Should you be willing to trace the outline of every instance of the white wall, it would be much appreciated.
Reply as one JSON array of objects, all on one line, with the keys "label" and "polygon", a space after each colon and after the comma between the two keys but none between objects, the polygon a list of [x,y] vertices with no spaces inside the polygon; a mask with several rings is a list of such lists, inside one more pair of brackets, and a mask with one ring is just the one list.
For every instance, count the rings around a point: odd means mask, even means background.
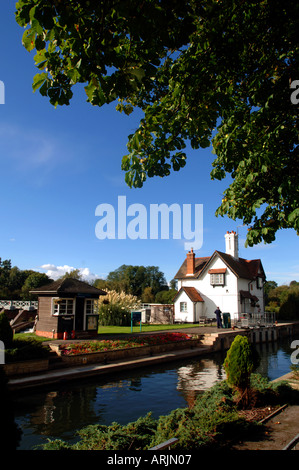
[{"label": "white wall", "polygon": [[[199,321],[199,318],[202,314],[202,306],[203,302],[197,302],[195,303],[191,301],[187,294],[183,291],[182,291],[180,295],[178,297],[174,305],[175,319],[175,321],[180,321],[193,323]],[[187,311],[185,312],[181,312],[180,309],[180,303],[182,302],[186,302],[187,304]]]},{"label": "white wall", "polygon": [[225,282],[224,286],[212,286],[210,283],[210,275],[207,270],[203,278],[199,280],[191,279],[182,280],[181,284],[184,286],[193,286],[199,291],[204,301],[202,315],[215,319],[215,315],[214,312],[218,305],[222,312],[229,312],[232,318],[238,310],[237,280],[235,276],[220,258],[216,258],[209,267],[209,269],[214,269],[227,268],[225,276]]},{"label": "white wall", "polygon": [[[178,281],[178,290],[183,286],[195,287],[199,292],[204,301],[200,306],[202,310],[200,315],[215,319],[214,312],[218,305],[222,312],[229,312],[232,319],[238,319],[238,313],[244,312],[243,303],[241,306],[240,294],[240,290],[248,291],[259,299],[260,311],[264,311],[263,289],[258,289],[255,281],[249,284],[249,280],[243,279],[238,279],[235,275],[220,258],[216,257],[206,271],[202,279],[184,279]],[[210,283],[210,274],[208,274],[208,269],[219,269],[226,268],[225,278],[225,282],[224,286],[212,286]],[[175,315],[179,317],[179,302],[183,300],[181,295],[175,304]],[[249,300],[247,300],[247,312],[258,312],[257,308],[253,309]],[[188,319],[191,314],[191,305],[189,315],[189,303],[188,305]],[[188,301],[192,303],[186,294],[184,293]],[[195,320],[198,321],[198,315]]]},{"label": "white wall", "polygon": [[[251,295],[256,296],[259,300],[255,303],[259,305],[259,307],[261,312],[264,312],[264,298],[263,289],[258,288],[256,280],[250,282],[247,280],[243,279],[239,279],[239,291],[242,290],[249,291]],[[250,299],[246,299],[245,309],[244,306],[244,300],[241,305],[241,303],[240,294],[239,297],[240,312],[245,313],[258,313],[258,308],[254,307],[251,306],[251,304]]]}]

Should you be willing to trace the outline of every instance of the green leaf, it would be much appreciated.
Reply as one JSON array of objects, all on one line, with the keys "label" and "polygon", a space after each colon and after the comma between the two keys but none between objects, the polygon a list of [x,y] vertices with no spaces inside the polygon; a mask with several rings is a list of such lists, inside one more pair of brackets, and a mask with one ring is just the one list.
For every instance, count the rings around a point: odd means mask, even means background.
[{"label": "green leaf", "polygon": [[296,220],[297,219],[299,219],[299,208],[297,208],[291,212],[288,217],[288,221],[293,224]]},{"label": "green leaf", "polygon": [[22,43],[26,50],[30,52],[31,51],[34,49],[35,45],[35,33],[33,30],[29,29],[30,30],[25,30],[22,37]]},{"label": "green leaf", "polygon": [[46,73],[39,73],[34,76],[32,87],[34,92],[48,79],[48,74]]}]

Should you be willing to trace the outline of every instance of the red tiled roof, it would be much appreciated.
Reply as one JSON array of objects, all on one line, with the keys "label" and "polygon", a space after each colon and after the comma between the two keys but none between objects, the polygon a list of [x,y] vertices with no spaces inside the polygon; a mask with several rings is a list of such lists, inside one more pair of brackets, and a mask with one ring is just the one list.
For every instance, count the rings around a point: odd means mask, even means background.
[{"label": "red tiled roof", "polygon": [[227,270],[227,268],[214,268],[216,269],[211,269],[207,272],[210,274],[225,274]]},{"label": "red tiled roof", "polygon": [[184,291],[188,296],[192,302],[204,302],[200,294],[197,290],[196,288],[192,287],[183,286],[178,292],[174,298],[173,301],[174,303],[174,301],[181,292]]}]

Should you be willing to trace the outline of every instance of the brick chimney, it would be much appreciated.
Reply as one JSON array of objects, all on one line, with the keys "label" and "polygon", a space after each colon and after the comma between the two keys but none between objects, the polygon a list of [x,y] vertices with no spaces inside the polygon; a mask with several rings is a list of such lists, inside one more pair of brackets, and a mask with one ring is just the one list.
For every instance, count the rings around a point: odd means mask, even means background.
[{"label": "brick chimney", "polygon": [[226,254],[228,254],[237,259],[239,258],[238,249],[238,235],[235,231],[229,232],[229,231],[225,234],[226,248]]},{"label": "brick chimney", "polygon": [[195,271],[195,253],[193,252],[193,248],[191,248],[191,251],[187,253],[187,266],[186,275],[189,276],[193,276]]}]

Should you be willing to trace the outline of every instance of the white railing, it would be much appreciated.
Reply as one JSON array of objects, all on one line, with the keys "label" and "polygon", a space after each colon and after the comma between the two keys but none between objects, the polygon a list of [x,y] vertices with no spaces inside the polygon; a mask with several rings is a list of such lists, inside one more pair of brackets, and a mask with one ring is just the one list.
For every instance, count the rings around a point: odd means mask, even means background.
[{"label": "white railing", "polygon": [[0,300],[0,311],[1,309],[10,310],[20,309],[27,310],[34,310],[38,308],[38,301],[34,301],[14,300]]},{"label": "white railing", "polygon": [[238,315],[237,326],[244,328],[265,327],[269,327],[274,326],[275,322],[275,313],[271,312],[261,312],[259,313],[241,313]]}]

